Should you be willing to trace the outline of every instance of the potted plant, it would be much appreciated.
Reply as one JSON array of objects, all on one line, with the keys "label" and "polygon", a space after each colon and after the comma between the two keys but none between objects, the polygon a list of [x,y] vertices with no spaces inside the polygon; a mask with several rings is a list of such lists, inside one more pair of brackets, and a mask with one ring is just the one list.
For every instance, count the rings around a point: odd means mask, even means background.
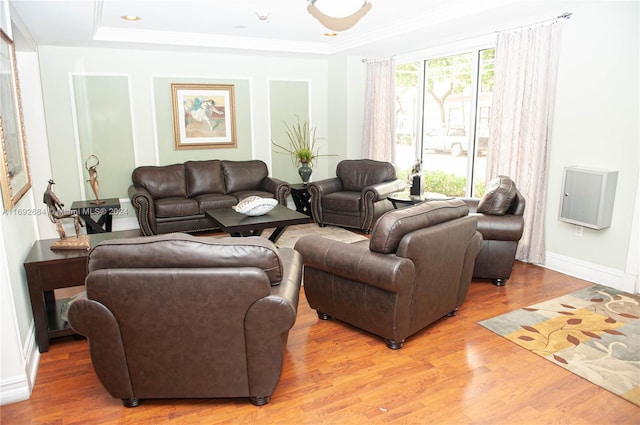
[{"label": "potted plant", "polygon": [[318,138],[316,136],[316,127],[310,127],[307,121],[301,122],[297,115],[295,124],[284,123],[286,128],[285,133],[289,142],[289,147],[285,146],[272,141],[273,145],[280,149],[280,153],[288,153],[292,160],[294,166],[299,164],[298,172],[302,179],[304,184],[308,183],[312,170],[313,163],[318,157],[325,156],[336,156],[334,155],[320,155],[316,146]]}]

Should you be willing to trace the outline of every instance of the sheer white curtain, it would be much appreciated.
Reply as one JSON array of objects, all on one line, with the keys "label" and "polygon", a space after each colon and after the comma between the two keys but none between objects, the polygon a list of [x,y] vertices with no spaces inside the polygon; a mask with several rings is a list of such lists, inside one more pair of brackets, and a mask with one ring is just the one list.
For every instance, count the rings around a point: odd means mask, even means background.
[{"label": "sheer white curtain", "polygon": [[386,59],[367,62],[367,72],[365,102],[363,137],[363,154],[365,158],[395,163],[395,58]]},{"label": "sheer white curtain", "polygon": [[507,175],[513,179],[526,200],[524,233],[518,247],[516,258],[522,261],[541,264],[545,263],[544,223],[546,203],[548,157],[554,104],[561,33],[561,23],[556,20],[527,28],[506,31],[498,35],[496,47],[495,80],[492,104],[489,150],[487,162],[487,180],[499,175]]}]

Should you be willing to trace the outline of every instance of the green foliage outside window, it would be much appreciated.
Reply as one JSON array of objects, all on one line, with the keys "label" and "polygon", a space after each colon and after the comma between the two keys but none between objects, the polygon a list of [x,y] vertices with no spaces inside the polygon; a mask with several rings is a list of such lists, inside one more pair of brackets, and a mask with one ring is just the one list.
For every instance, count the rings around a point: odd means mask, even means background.
[{"label": "green foliage outside window", "polygon": [[[464,197],[465,193],[466,177],[449,174],[439,170],[435,171],[424,171],[424,181],[425,191],[443,194],[447,196],[456,197]],[[484,181],[476,181],[474,185],[473,196],[479,198],[485,193],[485,185]],[[409,169],[405,170],[398,170],[398,177],[408,181]]]}]

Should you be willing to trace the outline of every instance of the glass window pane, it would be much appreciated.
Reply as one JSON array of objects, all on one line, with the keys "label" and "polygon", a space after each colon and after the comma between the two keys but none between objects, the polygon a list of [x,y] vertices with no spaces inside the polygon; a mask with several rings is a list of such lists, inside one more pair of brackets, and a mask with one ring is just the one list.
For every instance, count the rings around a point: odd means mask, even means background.
[{"label": "glass window pane", "polygon": [[415,161],[417,151],[416,146],[417,140],[416,133],[419,110],[419,63],[415,62],[396,66],[396,165],[399,178],[407,179],[410,171]]},{"label": "glass window pane", "polygon": [[473,134],[468,127],[473,112],[471,108],[472,90],[472,67],[473,57],[472,52],[425,61],[425,87],[423,113],[423,169],[425,173],[425,190],[444,194],[450,196],[465,196],[468,170],[469,148],[473,157],[473,146],[469,140]]},{"label": "glass window pane", "polygon": [[485,191],[485,187],[487,154],[489,134],[489,124],[494,83],[494,69],[495,49],[479,50],[479,72],[478,95],[476,119],[476,135],[475,139],[476,151],[476,156],[473,168],[473,180],[472,196],[477,197],[481,197]]}]

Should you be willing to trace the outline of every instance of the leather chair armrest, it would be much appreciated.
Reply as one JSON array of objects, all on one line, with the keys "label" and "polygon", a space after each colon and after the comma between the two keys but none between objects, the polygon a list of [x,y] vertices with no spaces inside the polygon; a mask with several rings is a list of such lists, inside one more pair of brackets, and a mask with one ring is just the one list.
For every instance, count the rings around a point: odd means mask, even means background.
[{"label": "leather chair armrest", "polygon": [[322,180],[315,182],[309,183],[309,190],[313,189],[321,195],[341,191],[343,190],[343,186],[342,181],[337,177]]},{"label": "leather chair armrest", "polygon": [[[363,189],[364,199],[371,199],[375,202],[386,199],[388,195],[392,193],[401,191],[405,190],[406,183],[400,179],[396,179],[396,180],[384,182],[369,186]],[[369,193],[373,196],[368,196]]]},{"label": "leather chair armrest", "polygon": [[262,190],[269,192],[274,194],[276,200],[282,205],[287,206],[287,198],[289,195],[291,190],[289,184],[286,182],[275,178],[269,177],[265,177],[262,182]]},{"label": "leather chair armrest", "polygon": [[[281,248],[279,252],[283,266],[283,277],[279,285],[271,287],[271,294],[255,302],[248,311],[245,318],[247,364],[250,392],[252,396],[263,396],[272,394],[280,376],[289,332],[296,320],[302,274],[302,257],[298,252],[288,248]],[[275,338],[278,334],[282,338]]]},{"label": "leather chair armrest", "polygon": [[343,243],[316,236],[308,236],[301,237],[295,245],[294,249],[301,253],[305,267],[311,267],[332,274],[360,282],[391,292],[397,292],[405,290],[415,283],[415,267],[411,260],[404,258],[372,252],[367,247]]},{"label": "leather chair armrest", "polygon": [[135,185],[131,185],[128,191],[130,200],[135,210],[141,231],[145,236],[149,236],[157,234],[155,211],[154,202],[152,197],[147,190],[140,186]]},{"label": "leather chair armrest", "polygon": [[119,326],[117,321],[109,309],[101,303],[88,299],[84,293],[74,301],[69,308],[68,315],[69,323],[73,330],[82,335],[86,336],[89,341],[93,366],[98,377],[106,389],[113,397],[123,399],[130,399],[134,397]]},{"label": "leather chair armrest", "polygon": [[460,198],[469,208],[469,213],[476,213],[480,200],[480,198],[470,198],[466,197],[468,198]]},{"label": "leather chair armrest", "polygon": [[524,220],[522,216],[508,215],[500,216],[483,214],[479,213],[474,213],[478,220],[477,230],[481,233],[484,240],[519,241],[522,236],[524,228]]},{"label": "leather chair armrest", "polygon": [[342,191],[343,187],[342,181],[337,177],[331,178],[310,183],[308,189],[311,198],[310,201],[312,214],[316,222],[321,225],[323,224],[323,212],[321,202],[321,197],[327,194]]}]

